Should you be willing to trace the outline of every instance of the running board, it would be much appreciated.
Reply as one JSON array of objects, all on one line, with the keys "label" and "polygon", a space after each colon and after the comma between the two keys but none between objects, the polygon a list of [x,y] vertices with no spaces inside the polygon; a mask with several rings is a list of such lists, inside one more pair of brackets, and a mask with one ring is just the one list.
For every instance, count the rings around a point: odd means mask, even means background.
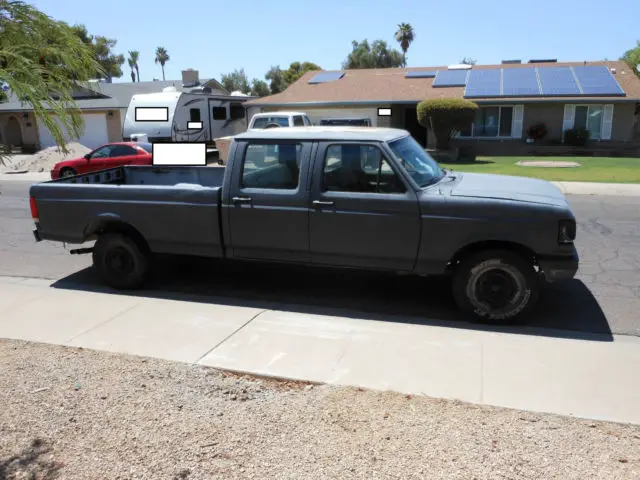
[{"label": "running board", "polygon": [[86,248],[74,249],[70,250],[70,254],[88,254],[93,252],[93,247],[89,247],[91,248]]}]

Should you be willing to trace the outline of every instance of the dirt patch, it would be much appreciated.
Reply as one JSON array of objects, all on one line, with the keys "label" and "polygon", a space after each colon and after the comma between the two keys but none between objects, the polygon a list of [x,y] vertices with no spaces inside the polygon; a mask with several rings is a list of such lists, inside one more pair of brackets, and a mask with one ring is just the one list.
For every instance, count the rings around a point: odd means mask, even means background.
[{"label": "dirt patch", "polygon": [[520,161],[516,165],[527,167],[533,167],[556,168],[571,168],[580,167],[581,165],[580,163],[571,161]]},{"label": "dirt patch", "polygon": [[56,146],[49,147],[38,152],[30,156],[24,156],[18,161],[10,165],[12,170],[21,170],[35,172],[43,172],[51,170],[55,164],[61,161],[83,157],[87,153],[91,151],[88,147],[76,142],[72,142],[67,144],[68,153],[64,153]]}]

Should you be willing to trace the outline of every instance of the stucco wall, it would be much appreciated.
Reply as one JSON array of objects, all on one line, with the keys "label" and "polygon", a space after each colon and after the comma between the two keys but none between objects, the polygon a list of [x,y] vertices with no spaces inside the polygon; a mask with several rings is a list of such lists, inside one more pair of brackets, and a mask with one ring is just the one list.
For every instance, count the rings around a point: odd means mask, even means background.
[{"label": "stucco wall", "polygon": [[524,108],[523,129],[523,138],[527,138],[527,132],[531,126],[541,123],[545,125],[548,131],[547,140],[562,140],[562,131],[564,111],[564,104],[525,104]]},{"label": "stucco wall", "polygon": [[37,125],[33,112],[27,112],[27,118],[24,118],[24,112],[17,112],[15,113],[0,113],[0,134],[2,142],[6,142],[8,138],[6,129],[10,118],[14,116],[20,127],[23,148],[30,150],[36,149],[38,145],[38,140]]},{"label": "stucco wall", "polygon": [[635,104],[631,103],[626,104],[615,104],[614,109],[612,128],[612,141],[631,141],[633,134]]},{"label": "stucco wall", "polygon": [[[101,113],[106,115],[107,122],[107,126],[108,142],[115,142],[122,141],[122,126],[121,113],[119,109],[109,110],[112,112],[112,116],[108,116],[108,111],[104,111],[96,112],[95,113]],[[89,113],[87,110],[86,113]]]}]

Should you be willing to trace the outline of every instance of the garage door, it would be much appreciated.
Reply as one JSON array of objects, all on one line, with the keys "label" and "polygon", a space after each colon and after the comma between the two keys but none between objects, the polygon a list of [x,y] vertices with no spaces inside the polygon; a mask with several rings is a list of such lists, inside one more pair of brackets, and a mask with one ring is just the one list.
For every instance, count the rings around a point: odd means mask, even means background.
[{"label": "garage door", "polygon": [[[66,133],[66,129],[62,128],[63,133],[65,133],[65,137],[68,142],[73,141],[77,141],[88,148],[93,149],[98,147],[103,144],[108,143],[107,121],[105,114],[81,114],[84,121],[84,131],[79,139],[71,139]],[[38,128],[41,148],[45,148],[56,145],[56,143],[49,129],[39,121]],[[59,125],[60,121],[56,119]]]}]

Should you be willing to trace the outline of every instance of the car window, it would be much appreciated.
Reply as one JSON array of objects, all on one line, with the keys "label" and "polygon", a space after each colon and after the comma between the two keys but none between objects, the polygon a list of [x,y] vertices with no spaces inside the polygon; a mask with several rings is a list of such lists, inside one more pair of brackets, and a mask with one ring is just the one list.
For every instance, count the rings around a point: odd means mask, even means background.
[{"label": "car window", "polygon": [[378,147],[370,145],[344,144],[329,146],[326,152],[324,170],[324,191],[332,191],[370,193],[404,193],[406,188]]},{"label": "car window", "polygon": [[305,125],[303,117],[301,115],[297,115],[293,117],[293,125],[296,126],[303,126]]},{"label": "car window", "polygon": [[193,122],[200,122],[201,120],[201,110],[198,108],[190,108],[190,121]]},{"label": "car window", "polygon": [[114,146],[108,145],[99,148],[92,153],[90,158],[92,159],[101,158],[107,158],[111,156],[111,151],[113,147]]},{"label": "car window", "polygon": [[132,147],[127,145],[114,145],[110,152],[110,158],[117,157],[128,156],[137,154],[136,150]]},{"label": "car window", "polygon": [[226,120],[227,118],[227,111],[225,107],[212,107],[212,116],[213,120]]},{"label": "car window", "polygon": [[312,125],[312,123],[308,117],[309,116],[305,115],[303,117],[305,125],[310,126]]},{"label": "car window", "polygon": [[299,184],[301,150],[303,145],[294,143],[265,144],[254,143],[247,145],[242,167],[242,178],[241,187],[246,188],[289,189],[296,189]]}]

